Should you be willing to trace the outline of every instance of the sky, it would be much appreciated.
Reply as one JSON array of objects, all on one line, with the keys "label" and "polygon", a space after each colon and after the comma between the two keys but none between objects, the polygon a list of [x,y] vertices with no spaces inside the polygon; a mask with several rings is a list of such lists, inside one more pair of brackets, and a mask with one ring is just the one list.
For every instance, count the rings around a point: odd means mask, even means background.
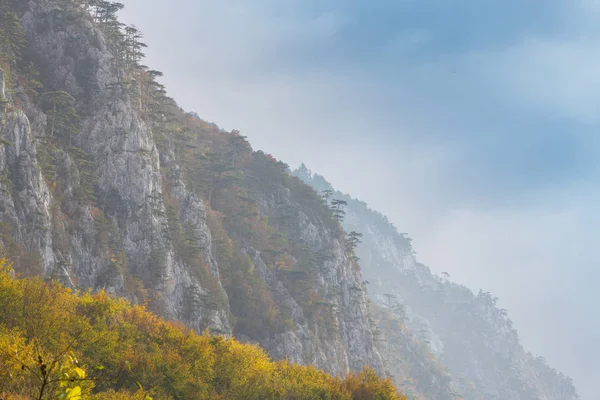
[{"label": "sky", "polygon": [[596,238],[600,236],[600,69],[600,0],[309,0],[125,0],[124,20],[145,32],[148,65],[165,73],[164,81],[171,95],[186,109],[228,130],[237,129],[247,136],[255,148],[271,153],[294,168],[302,162],[341,189],[387,215],[401,231],[410,235],[420,260],[437,272],[448,272],[458,283],[493,293],[508,311],[527,349],[546,358],[550,364],[573,378],[583,400],[597,400],[595,385],[600,376],[600,321],[598,314],[600,275]]}]

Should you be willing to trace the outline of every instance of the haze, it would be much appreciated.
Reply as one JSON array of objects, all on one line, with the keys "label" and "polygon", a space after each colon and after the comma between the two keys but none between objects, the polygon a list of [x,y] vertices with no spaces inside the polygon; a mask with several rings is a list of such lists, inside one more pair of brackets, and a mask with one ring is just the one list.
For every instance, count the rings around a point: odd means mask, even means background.
[{"label": "haze", "polygon": [[412,0],[395,1],[339,0],[287,1],[127,0],[123,18],[145,32],[149,67],[165,72],[164,82],[170,93],[183,107],[227,129],[239,129],[255,147],[271,153],[294,167],[303,162],[344,191],[369,203],[412,237],[420,259],[437,272],[448,271],[454,280],[477,290],[492,291],[513,320],[527,349],[545,356],[552,366],[573,377],[583,400],[596,399],[595,381],[600,377],[600,322],[596,319],[600,277],[596,247],[600,223],[597,182],[600,178],[600,2],[589,0],[548,0],[541,9],[539,0],[478,1]]}]

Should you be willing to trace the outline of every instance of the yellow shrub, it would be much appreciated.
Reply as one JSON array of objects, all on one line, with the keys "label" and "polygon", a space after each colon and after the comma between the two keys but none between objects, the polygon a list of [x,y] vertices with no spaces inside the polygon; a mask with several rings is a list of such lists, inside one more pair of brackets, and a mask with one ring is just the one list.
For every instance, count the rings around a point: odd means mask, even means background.
[{"label": "yellow shrub", "polygon": [[401,400],[390,381],[381,379],[370,369],[343,380],[313,368],[283,362],[272,362],[260,347],[240,343],[232,339],[205,334],[199,335],[180,324],[164,321],[140,306],[132,306],[125,301],[112,298],[103,291],[96,293],[75,293],[55,283],[48,284],[37,278],[17,279],[5,258],[0,260],[0,393],[3,398],[17,400],[26,398],[116,400],[126,399],[143,400],[183,399],[240,400],[291,400],[318,399],[341,400]]}]

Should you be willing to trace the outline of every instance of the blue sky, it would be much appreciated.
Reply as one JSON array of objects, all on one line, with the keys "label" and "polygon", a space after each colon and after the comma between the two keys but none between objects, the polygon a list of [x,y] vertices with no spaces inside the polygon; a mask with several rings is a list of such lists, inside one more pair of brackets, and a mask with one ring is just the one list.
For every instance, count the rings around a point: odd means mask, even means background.
[{"label": "blue sky", "polygon": [[600,0],[395,0],[254,0],[126,0],[125,19],[146,33],[148,64],[164,72],[166,86],[182,106],[227,129],[235,128],[248,135],[255,148],[264,149],[293,166],[303,162],[332,181],[337,187],[367,201],[413,237],[418,256],[436,271],[448,271],[458,282],[493,292],[507,308],[527,348],[546,357],[551,364],[574,378],[584,400],[594,400],[596,380],[600,378],[600,322],[596,319],[600,278],[596,240],[600,233],[599,191],[600,156]]}]

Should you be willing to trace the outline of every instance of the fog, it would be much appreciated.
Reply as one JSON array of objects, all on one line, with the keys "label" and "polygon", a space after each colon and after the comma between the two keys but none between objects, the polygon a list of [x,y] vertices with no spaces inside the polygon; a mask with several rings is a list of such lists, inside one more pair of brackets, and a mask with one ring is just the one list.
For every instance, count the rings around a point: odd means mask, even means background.
[{"label": "fog", "polygon": [[459,283],[493,292],[508,311],[527,349],[545,357],[551,365],[573,378],[583,400],[596,399],[595,379],[600,378],[600,322],[596,319],[600,276],[595,242],[599,234],[598,187],[600,159],[600,3],[590,0],[549,0],[541,10],[537,0],[460,2],[452,5],[445,0],[403,1],[285,1],[125,0],[124,19],[146,33],[148,65],[165,73],[164,84],[179,104],[226,129],[238,129],[249,138],[254,147],[267,151],[294,167],[302,162],[332,182],[336,187],[368,202],[411,236],[420,260],[437,272],[446,271]]}]

